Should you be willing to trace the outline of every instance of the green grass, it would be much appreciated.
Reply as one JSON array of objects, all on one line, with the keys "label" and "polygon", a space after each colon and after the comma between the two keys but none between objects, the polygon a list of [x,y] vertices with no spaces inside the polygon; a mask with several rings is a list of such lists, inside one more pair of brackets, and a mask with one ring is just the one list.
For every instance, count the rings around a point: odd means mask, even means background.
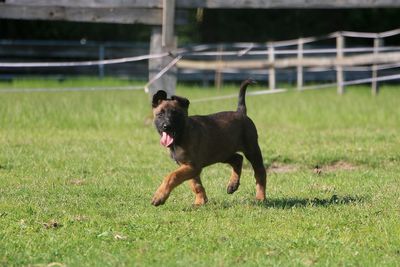
[{"label": "green grass", "polygon": [[[204,169],[202,177],[210,202],[199,208],[192,206],[194,196],[186,183],[174,190],[166,204],[156,208],[150,205],[152,195],[165,175],[177,167],[169,158],[168,152],[159,145],[159,138],[152,125],[146,124],[151,112],[146,95],[141,91],[32,93],[0,94],[0,266],[54,266],[58,263],[67,266],[233,266],[400,266],[400,104],[400,88],[384,87],[378,97],[371,97],[367,87],[353,87],[343,96],[337,96],[333,89],[318,91],[247,97],[248,112],[258,127],[260,144],[266,166],[275,165],[290,167],[288,172],[270,172],[268,179],[268,201],[262,204],[255,202],[255,182],[248,161],[244,165],[241,187],[233,196],[224,192],[231,171],[226,165],[218,164]],[[191,104],[190,114],[203,114],[236,108],[236,99]],[[237,92],[233,87],[218,90],[181,87],[176,92],[191,99]],[[13,87],[31,87],[29,81]],[[313,171],[317,165],[322,169],[320,175]],[[338,162],[347,164],[351,168],[342,168]]]},{"label": "green grass", "polygon": [[109,87],[142,85],[146,82],[141,82],[124,79],[117,79],[110,77],[106,77],[102,79],[95,78],[91,77],[82,77],[66,79],[42,79],[32,78],[26,77],[28,78],[15,79],[8,82],[4,81],[0,82],[0,89],[23,89],[27,88],[31,89],[40,88],[48,88],[52,89],[56,88],[93,87],[95,86],[100,87],[109,86]]}]

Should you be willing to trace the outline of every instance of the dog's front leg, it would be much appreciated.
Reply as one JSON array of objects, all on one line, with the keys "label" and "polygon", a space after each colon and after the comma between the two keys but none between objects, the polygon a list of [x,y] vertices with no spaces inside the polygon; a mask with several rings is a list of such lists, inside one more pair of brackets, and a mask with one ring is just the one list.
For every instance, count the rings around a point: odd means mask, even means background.
[{"label": "dog's front leg", "polygon": [[188,165],[181,165],[178,169],[165,177],[164,180],[155,193],[152,200],[152,205],[156,206],[164,204],[168,197],[171,191],[177,186],[183,182],[187,180],[197,176],[200,174],[200,170],[198,170],[192,166]]},{"label": "dog's front leg", "polygon": [[198,206],[203,205],[208,201],[205,190],[201,182],[200,176],[197,176],[197,177],[190,179],[189,184],[192,190],[195,194],[195,200],[194,205]]}]

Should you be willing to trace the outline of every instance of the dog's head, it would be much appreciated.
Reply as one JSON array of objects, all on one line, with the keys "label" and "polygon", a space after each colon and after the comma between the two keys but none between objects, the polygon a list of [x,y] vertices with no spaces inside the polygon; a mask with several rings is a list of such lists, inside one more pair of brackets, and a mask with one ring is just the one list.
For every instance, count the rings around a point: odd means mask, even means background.
[{"label": "dog's head", "polygon": [[171,96],[171,98],[167,98],[167,95],[165,91],[159,90],[153,97],[152,102],[154,121],[157,130],[161,136],[160,144],[166,147],[169,147],[178,142],[181,136],[185,126],[188,114],[189,100],[183,97],[175,96]]}]

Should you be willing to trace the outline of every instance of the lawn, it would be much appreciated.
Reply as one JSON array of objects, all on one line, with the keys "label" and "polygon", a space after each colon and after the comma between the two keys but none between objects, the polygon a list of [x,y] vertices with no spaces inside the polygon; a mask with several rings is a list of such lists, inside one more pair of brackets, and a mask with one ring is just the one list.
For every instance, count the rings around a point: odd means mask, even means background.
[{"label": "lawn", "polygon": [[[267,200],[264,204],[255,202],[255,182],[250,165],[245,161],[240,188],[234,195],[226,195],[226,187],[230,173],[228,166],[219,164],[206,168],[201,175],[210,203],[201,207],[193,207],[194,196],[186,183],[175,189],[164,206],[156,207],[150,205],[151,197],[165,175],[176,168],[168,153],[159,143],[159,137],[149,120],[151,111],[147,95],[140,91],[0,93],[0,266],[298,266],[400,266],[400,87],[386,86],[378,97],[371,97],[368,87],[351,87],[344,96],[337,96],[334,89],[247,97],[248,114],[258,127],[260,145],[268,172]],[[219,90],[180,85],[176,92],[193,100],[216,95],[233,94],[238,88],[230,86]],[[190,114],[203,114],[236,108],[236,98],[216,101],[191,103]],[[18,84],[0,84],[0,88],[41,87],[40,82],[22,82]],[[107,81],[108,86],[120,84]],[[249,91],[262,89],[254,86]]]}]

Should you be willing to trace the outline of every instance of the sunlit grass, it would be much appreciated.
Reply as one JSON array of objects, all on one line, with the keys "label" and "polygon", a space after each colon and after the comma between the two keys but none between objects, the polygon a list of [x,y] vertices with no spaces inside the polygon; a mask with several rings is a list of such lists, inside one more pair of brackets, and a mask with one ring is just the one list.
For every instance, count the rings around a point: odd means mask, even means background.
[{"label": "sunlit grass", "polygon": [[[233,196],[225,193],[230,170],[226,165],[218,164],[205,169],[202,178],[210,201],[205,207],[192,207],[194,196],[187,185],[178,186],[164,206],[156,208],[150,205],[152,195],[165,174],[177,167],[159,143],[159,138],[152,125],[146,122],[151,114],[148,96],[141,91],[34,93],[16,93],[0,94],[0,265],[9,266],[63,264],[69,266],[236,266],[311,266],[396,266],[400,260],[400,180],[399,176],[400,148],[400,89],[393,87],[383,87],[379,97],[372,97],[367,87],[350,88],[344,96],[337,96],[334,89],[247,97],[248,113],[257,125],[265,165],[269,166],[268,201],[262,204],[255,202],[255,183],[249,163],[245,162],[240,189]],[[235,85],[220,90],[180,86],[176,92],[192,100],[237,92]],[[190,114],[206,114],[217,111],[235,109],[237,100],[230,99],[210,102],[191,103]],[[68,86],[131,85],[110,79],[110,81],[71,82]],[[37,88],[51,86],[46,82],[28,83],[16,82],[13,88]],[[260,90],[260,86],[248,90]]]}]

